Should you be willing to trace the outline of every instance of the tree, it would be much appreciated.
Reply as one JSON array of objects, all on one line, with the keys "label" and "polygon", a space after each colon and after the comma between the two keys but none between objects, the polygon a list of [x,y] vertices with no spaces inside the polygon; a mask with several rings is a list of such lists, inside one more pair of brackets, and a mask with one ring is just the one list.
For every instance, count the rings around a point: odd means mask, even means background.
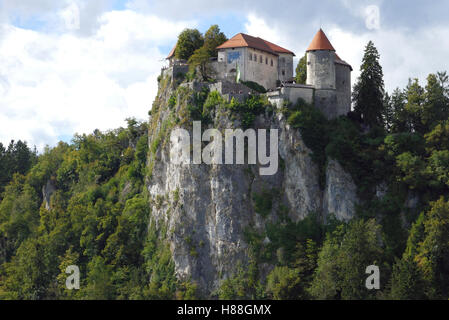
[{"label": "tree", "polygon": [[205,34],[204,39],[204,47],[206,47],[206,49],[210,57],[217,57],[218,53],[219,52],[215,49],[228,40],[224,33],[220,31],[220,28],[216,25],[212,25]]},{"label": "tree", "polygon": [[383,72],[379,60],[380,56],[372,41],[369,41],[365,49],[364,55],[360,69],[361,73],[354,87],[352,97],[354,104],[354,111],[357,117],[366,125],[371,128],[375,126],[382,126],[383,124],[382,113],[383,115],[384,89]]},{"label": "tree", "polygon": [[209,78],[213,73],[213,71],[210,66],[210,57],[211,57],[207,48],[207,47],[204,46],[199,49],[197,49],[193,55],[188,60],[190,68],[194,70],[195,70],[197,67],[201,76],[204,81],[208,80]]},{"label": "tree", "polygon": [[201,34],[197,29],[186,29],[182,31],[178,37],[178,40],[175,53],[176,58],[180,59],[187,60],[192,56],[195,51],[203,46],[204,42],[203,36]]},{"label": "tree", "polygon": [[307,55],[304,55],[299,61],[296,69],[296,73],[295,80],[297,84],[306,84],[307,74]]},{"label": "tree", "polygon": [[382,250],[379,243],[378,238],[380,227],[373,219],[367,221],[361,220],[354,220],[349,223],[347,230],[342,226],[338,227],[332,234],[328,236],[319,255],[317,267],[310,291],[313,296],[319,299],[342,299],[346,300],[375,298],[374,293],[365,287],[366,273],[366,267],[378,263]]},{"label": "tree", "polygon": [[410,79],[406,89],[404,93],[405,94],[406,102],[404,108],[407,124],[410,132],[417,132],[421,134],[425,134],[426,128],[422,121],[424,108],[425,96],[425,92],[424,88],[420,86],[418,79]]},{"label": "tree", "polygon": [[428,295],[431,299],[449,299],[449,202],[445,201],[442,196],[438,201],[431,203],[431,209],[426,214],[424,221],[424,237],[423,241],[419,243],[417,254],[414,258],[421,270],[425,281],[429,284]]},{"label": "tree", "polygon": [[297,300],[303,296],[303,288],[299,274],[298,270],[293,268],[289,268],[286,266],[282,266],[280,267],[275,267],[272,271],[267,278],[267,292],[273,299],[278,300]]},{"label": "tree", "polygon": [[[403,132],[410,132],[409,127],[408,118],[405,111],[405,106],[406,100],[404,92],[398,88],[396,88],[391,96],[389,103],[389,107],[391,108],[391,125],[390,132],[394,133]],[[385,113],[389,113],[389,110],[385,112]]]},{"label": "tree", "polygon": [[447,119],[449,116],[449,98],[447,94],[448,88],[447,90],[448,77],[446,72],[442,73],[440,72],[436,74],[430,74],[427,78],[427,84],[425,88],[423,107],[422,116],[422,123],[425,127],[426,131],[430,131],[437,124],[439,120]]},{"label": "tree", "polygon": [[425,283],[422,277],[422,273],[415,261],[404,257],[404,258],[396,262],[393,268],[393,272],[391,280],[391,287],[390,298],[394,300],[421,300],[425,298]]}]

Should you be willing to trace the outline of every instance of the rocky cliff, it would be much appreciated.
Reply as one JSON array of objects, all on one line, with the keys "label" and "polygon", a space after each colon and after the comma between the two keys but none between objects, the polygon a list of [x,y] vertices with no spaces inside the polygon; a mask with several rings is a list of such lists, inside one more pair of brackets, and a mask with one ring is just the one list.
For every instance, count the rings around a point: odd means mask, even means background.
[{"label": "rocky cliff", "polygon": [[[170,150],[176,142],[170,141],[170,130],[182,127],[192,132],[192,121],[188,111],[198,91],[177,86],[169,79],[161,79],[159,91],[151,114],[149,134],[150,153],[148,163],[147,187],[151,201],[152,222],[160,229],[167,230],[167,234],[162,236],[169,244],[178,278],[195,281],[203,295],[209,296],[218,289],[222,280],[231,277],[236,271],[237,266],[246,266],[249,262],[248,245],[245,234],[248,227],[262,235],[266,244],[272,240],[265,233],[266,224],[279,222],[285,214],[294,223],[314,212],[323,222],[328,215],[333,214],[340,220],[349,220],[354,214],[354,205],[357,201],[356,188],[351,178],[335,160],[328,161],[324,190],[320,186],[319,169],[311,156],[311,151],[305,144],[299,131],[290,127],[282,113],[268,108],[254,119],[253,127],[257,129],[279,129],[279,169],[274,176],[259,176],[259,165],[195,165],[175,164],[170,161]],[[225,103],[220,103],[210,110],[210,120],[207,127],[222,130],[226,128],[241,128],[241,120],[226,108]],[[260,269],[261,278],[271,269],[268,263]]]}]

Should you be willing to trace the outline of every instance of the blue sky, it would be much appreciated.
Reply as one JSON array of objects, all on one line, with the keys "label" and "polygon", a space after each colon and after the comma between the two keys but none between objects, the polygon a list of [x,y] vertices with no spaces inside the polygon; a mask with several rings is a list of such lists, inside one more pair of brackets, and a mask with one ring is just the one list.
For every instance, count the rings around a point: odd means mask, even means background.
[{"label": "blue sky", "polygon": [[446,16],[449,11],[449,1],[435,0],[430,3],[416,0],[338,0],[308,1],[302,0],[275,2],[266,0],[250,1],[170,0],[158,1],[134,0],[1,0],[0,5],[0,142],[6,144],[12,139],[22,139],[42,150],[45,145],[53,146],[61,139],[67,141],[76,133],[89,133],[96,129],[106,130],[125,125],[124,118],[131,117],[145,120],[157,90],[156,79],[164,62],[164,58],[175,43],[177,35],[185,28],[197,28],[204,33],[211,24],[218,24],[229,38],[240,31],[267,39],[295,52],[299,58],[321,25],[340,56],[354,67],[353,80],[357,78],[364,47],[372,39],[380,52],[387,91],[406,86],[409,78],[418,78],[423,85],[428,74],[448,69],[449,43],[449,21]]}]

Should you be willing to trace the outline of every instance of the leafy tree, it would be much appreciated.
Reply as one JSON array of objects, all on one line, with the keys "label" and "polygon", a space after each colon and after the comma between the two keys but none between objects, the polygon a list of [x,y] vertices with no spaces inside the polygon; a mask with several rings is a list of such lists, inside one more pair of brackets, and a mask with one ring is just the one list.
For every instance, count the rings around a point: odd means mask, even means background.
[{"label": "leafy tree", "polygon": [[423,276],[421,271],[417,264],[413,259],[404,258],[397,261],[393,268],[393,272],[391,282],[391,290],[389,298],[396,300],[421,300],[426,298],[425,291],[425,283],[422,277]]},{"label": "leafy tree", "polygon": [[423,278],[429,285],[427,293],[430,299],[447,299],[449,296],[449,210],[449,202],[445,201],[442,196],[438,201],[431,203],[431,209],[427,212],[423,222],[424,228],[424,237],[423,241],[419,243],[416,256],[414,258],[423,273]]},{"label": "leafy tree", "polygon": [[178,37],[178,40],[175,53],[176,58],[180,59],[187,60],[193,55],[195,51],[203,46],[204,42],[203,36],[201,34],[197,29],[186,29],[182,31]]},{"label": "leafy tree", "polygon": [[306,84],[307,76],[307,55],[304,55],[299,61],[297,66],[296,69],[296,74],[295,79],[296,83],[301,84]]},{"label": "leafy tree", "polygon": [[313,296],[319,299],[371,299],[376,296],[365,287],[366,276],[365,271],[367,266],[379,263],[382,250],[379,244],[378,238],[380,227],[373,219],[365,221],[363,220],[352,220],[345,231],[343,227],[336,228],[338,229],[328,236],[319,255],[318,261],[318,265],[310,291]]},{"label": "leafy tree", "polygon": [[204,46],[199,49],[195,50],[194,54],[189,58],[188,62],[191,69],[194,69],[198,68],[199,70],[200,75],[202,78],[202,80],[207,81],[213,73],[213,71],[210,66],[210,57],[211,57],[207,47]]},{"label": "leafy tree", "polygon": [[383,126],[383,120],[382,118],[384,102],[384,85],[382,68],[379,62],[380,56],[373,42],[369,41],[365,49],[364,55],[360,69],[361,73],[355,85],[354,85],[352,97],[354,105],[354,111],[358,118],[366,125],[370,127],[379,126]]},{"label": "leafy tree", "polygon": [[215,49],[228,40],[224,33],[220,31],[220,29],[218,25],[212,25],[206,32],[204,36],[204,46],[206,49],[210,57],[217,57],[218,53],[219,52]]},{"label": "leafy tree", "polygon": [[303,295],[303,288],[299,274],[298,270],[284,266],[279,267],[275,267],[272,272],[268,275],[267,280],[267,292],[269,296],[275,300],[295,300],[301,298]]}]

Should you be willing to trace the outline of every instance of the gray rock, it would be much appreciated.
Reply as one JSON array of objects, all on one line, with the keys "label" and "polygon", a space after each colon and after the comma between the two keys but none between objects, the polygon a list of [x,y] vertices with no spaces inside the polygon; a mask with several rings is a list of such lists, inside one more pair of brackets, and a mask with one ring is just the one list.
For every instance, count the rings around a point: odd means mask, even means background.
[{"label": "gray rock", "polygon": [[326,173],[326,184],[324,192],[323,205],[323,214],[326,218],[329,214],[334,214],[337,219],[341,221],[347,221],[354,217],[355,213],[355,206],[358,202],[356,191],[357,191],[356,186],[350,174],[344,171],[338,161],[330,159],[327,166]]}]

